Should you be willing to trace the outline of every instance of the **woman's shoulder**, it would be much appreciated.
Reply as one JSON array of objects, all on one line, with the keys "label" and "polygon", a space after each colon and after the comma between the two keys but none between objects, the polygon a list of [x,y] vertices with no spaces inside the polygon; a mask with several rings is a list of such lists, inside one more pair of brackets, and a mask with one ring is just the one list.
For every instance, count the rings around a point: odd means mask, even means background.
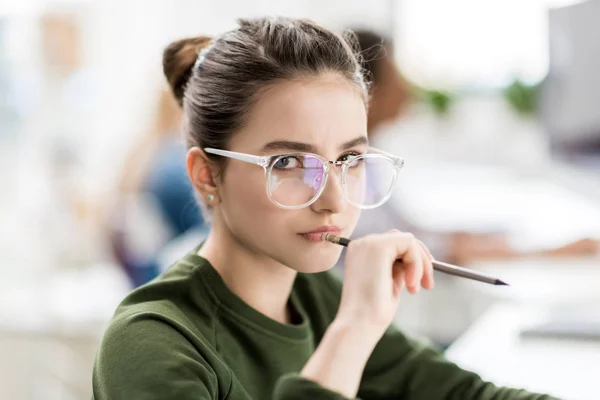
[{"label": "woman's shoulder", "polygon": [[[151,398],[171,398],[175,396],[182,399],[192,398],[191,393],[198,394],[203,398],[216,399],[219,392],[228,390],[231,379],[229,370],[220,363],[211,340],[191,324],[186,322],[186,314],[165,303],[140,303],[123,308],[115,316],[105,333],[96,356],[93,375],[94,399],[125,398],[135,398],[139,396]],[[164,384],[156,385],[158,375]]]},{"label": "woman's shoulder", "polygon": [[[198,390],[208,391],[212,399],[219,390],[226,390],[230,380],[229,370],[218,356],[213,332],[215,321],[214,308],[210,296],[204,294],[197,276],[200,265],[192,265],[184,259],[175,264],[156,279],[132,291],[120,304],[102,339],[94,367],[94,391],[105,392],[114,387],[125,388],[133,393],[144,386],[155,387],[155,377],[173,369],[173,382],[183,378],[181,374],[189,376],[189,384],[198,386]],[[168,386],[170,390],[183,389]],[[108,395],[98,398],[112,398]]]},{"label": "woman's shoulder", "polygon": [[[135,289],[122,300],[115,313],[106,332],[105,337],[122,338],[125,331],[132,332],[134,337],[136,334],[145,335],[147,329],[170,334],[172,336],[202,336],[209,337],[214,321],[214,313],[215,305],[213,299],[203,288],[202,282],[198,277],[198,270],[204,266],[192,264],[184,257],[155,279],[148,283]],[[149,340],[153,338],[161,339],[153,335],[145,339]],[[195,340],[195,337],[188,337],[189,340]],[[159,324],[161,329],[155,329]]]}]

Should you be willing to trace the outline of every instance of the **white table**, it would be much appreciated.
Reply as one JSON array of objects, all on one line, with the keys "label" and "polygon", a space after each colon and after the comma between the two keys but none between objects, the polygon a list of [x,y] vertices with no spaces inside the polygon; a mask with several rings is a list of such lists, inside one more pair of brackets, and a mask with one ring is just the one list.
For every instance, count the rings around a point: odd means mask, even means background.
[{"label": "white table", "polygon": [[[20,273],[16,267],[0,279],[0,356],[0,399],[29,400],[65,400],[89,398],[91,390],[92,367],[97,348],[106,327],[117,305],[130,289],[126,277],[114,265],[97,265],[70,271],[43,272],[30,276]],[[0,267],[10,263],[0,261]],[[20,266],[15,261],[12,266]]]},{"label": "white table", "polygon": [[464,368],[478,373],[485,379],[500,385],[527,389],[531,391],[551,394],[560,398],[572,400],[598,400],[600,391],[598,381],[600,377],[600,342],[559,339],[520,339],[519,334],[522,327],[540,320],[544,317],[545,310],[538,307],[527,307],[517,304],[504,304],[494,306],[489,310],[463,335],[449,348],[446,354],[449,359]]},{"label": "white table", "polygon": [[600,301],[600,290],[597,286],[600,282],[600,256],[562,256],[558,257],[526,257],[509,260],[474,260],[465,266],[499,278],[511,285],[501,286],[483,285],[478,282],[462,279],[457,281],[461,291],[467,291],[484,295],[492,300],[514,301],[546,304],[550,301],[557,303],[584,301]]},{"label": "white table", "polygon": [[[574,173],[566,174],[560,179],[550,174],[544,177],[532,177],[509,169],[451,163],[431,162],[416,166],[401,177],[390,203],[410,225],[427,232],[450,232],[461,231],[506,234],[510,244],[516,250],[529,251],[557,247],[585,237],[600,237],[600,203],[592,195],[579,193],[563,184],[568,176],[577,177]],[[577,185],[600,186],[597,181],[579,179]]]}]

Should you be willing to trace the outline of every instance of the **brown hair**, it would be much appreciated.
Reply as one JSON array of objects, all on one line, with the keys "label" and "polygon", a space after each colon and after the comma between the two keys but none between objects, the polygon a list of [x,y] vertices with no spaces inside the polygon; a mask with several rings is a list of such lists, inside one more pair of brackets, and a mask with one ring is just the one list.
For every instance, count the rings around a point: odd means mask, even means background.
[{"label": "brown hair", "polygon": [[[239,28],[214,39],[204,36],[183,39],[173,43],[166,48],[163,55],[163,69],[173,93],[184,110],[185,128],[189,146],[208,147],[225,149],[232,135],[242,127],[258,94],[267,87],[279,81],[331,72],[339,74],[357,86],[367,103],[368,99],[367,86],[362,71],[356,39],[351,32],[337,34],[311,21],[286,18],[261,18],[250,20],[239,20]],[[196,63],[199,52],[204,49],[203,62]]]},{"label": "brown hair", "polygon": [[375,85],[381,80],[382,68],[382,63],[385,58],[389,56],[388,53],[392,48],[392,41],[385,37],[371,30],[357,29],[354,30],[362,56],[364,71],[370,78]]}]

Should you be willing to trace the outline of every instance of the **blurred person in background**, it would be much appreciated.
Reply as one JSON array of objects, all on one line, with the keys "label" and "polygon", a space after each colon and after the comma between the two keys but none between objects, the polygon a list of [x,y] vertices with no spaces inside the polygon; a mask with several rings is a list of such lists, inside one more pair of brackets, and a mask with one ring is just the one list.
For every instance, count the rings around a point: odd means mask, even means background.
[{"label": "blurred person in background", "polygon": [[329,270],[340,256],[341,247],[321,240],[322,233],[350,236],[363,208],[384,203],[390,191],[370,199],[368,169],[374,165],[397,173],[403,160],[370,147],[367,135],[368,84],[365,80],[353,36],[337,34],[310,21],[274,17],[240,21],[239,27],[216,38],[197,37],[175,41],[163,52],[164,73],[184,111],[188,138],[187,171],[197,195],[211,212],[210,235],[159,278],[131,292],[119,306],[102,341],[93,370],[93,399],[194,399],[263,400],[376,398],[381,399],[492,399],[547,400],[551,397],[498,387],[444,359],[440,353],[407,336],[392,323],[404,286],[413,294],[434,286],[430,252],[413,235],[397,231],[383,232],[353,241],[346,257],[343,285]]},{"label": "blurred person in background", "polygon": [[[455,263],[465,263],[472,259],[517,257],[538,255],[549,256],[578,255],[591,255],[600,253],[600,241],[588,238],[582,239],[557,248],[549,249],[539,253],[525,253],[511,249],[505,236],[501,234],[482,234],[466,232],[443,233],[429,232],[422,232],[410,225],[392,204],[389,202],[378,208],[364,212],[353,235],[360,237],[370,233],[396,229],[412,232],[423,239],[436,258]],[[382,127],[391,123],[400,118],[414,99],[416,90],[405,79],[395,62],[392,41],[372,30],[354,29],[362,52],[364,70],[372,80],[371,99],[368,114],[368,131],[371,142],[377,145],[378,135]],[[410,157],[410,153],[403,155]]]},{"label": "blurred person in background", "polygon": [[[186,145],[181,131],[182,113],[171,92],[167,90],[161,90],[158,99],[152,127],[132,148],[125,160],[118,187],[119,197],[112,215],[111,241],[117,258],[125,269],[134,286],[138,286],[156,277],[163,269],[159,259],[161,251],[168,243],[193,229],[203,228],[205,221],[194,197],[194,191],[187,175],[185,163]],[[142,235],[151,236],[148,240],[138,240]]]}]

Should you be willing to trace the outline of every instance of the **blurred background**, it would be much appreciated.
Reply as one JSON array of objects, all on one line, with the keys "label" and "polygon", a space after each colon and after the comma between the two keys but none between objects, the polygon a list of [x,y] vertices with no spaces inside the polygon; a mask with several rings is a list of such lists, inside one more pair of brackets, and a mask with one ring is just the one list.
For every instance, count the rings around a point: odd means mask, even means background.
[{"label": "blurred background", "polygon": [[188,186],[182,162],[185,152],[178,129],[180,114],[166,91],[161,68],[162,51],[171,41],[189,35],[215,35],[235,27],[236,18],[279,15],[311,18],[332,28],[350,28],[364,33],[364,51],[383,41],[385,50],[367,57],[375,80],[374,104],[368,130],[374,145],[406,159],[396,192],[384,209],[365,212],[356,235],[379,230],[383,223],[418,234],[440,260],[457,263],[500,277],[512,286],[501,288],[439,275],[435,291],[404,298],[396,321],[408,332],[441,348],[450,359],[500,384],[523,387],[571,399],[597,399],[594,377],[600,376],[600,77],[600,1],[560,0],[298,0],[290,3],[261,0],[114,0],[3,0],[0,4],[0,399],[88,399],[91,393],[91,368],[99,340],[117,304],[131,289],[151,279],[199,241],[208,229]]}]

